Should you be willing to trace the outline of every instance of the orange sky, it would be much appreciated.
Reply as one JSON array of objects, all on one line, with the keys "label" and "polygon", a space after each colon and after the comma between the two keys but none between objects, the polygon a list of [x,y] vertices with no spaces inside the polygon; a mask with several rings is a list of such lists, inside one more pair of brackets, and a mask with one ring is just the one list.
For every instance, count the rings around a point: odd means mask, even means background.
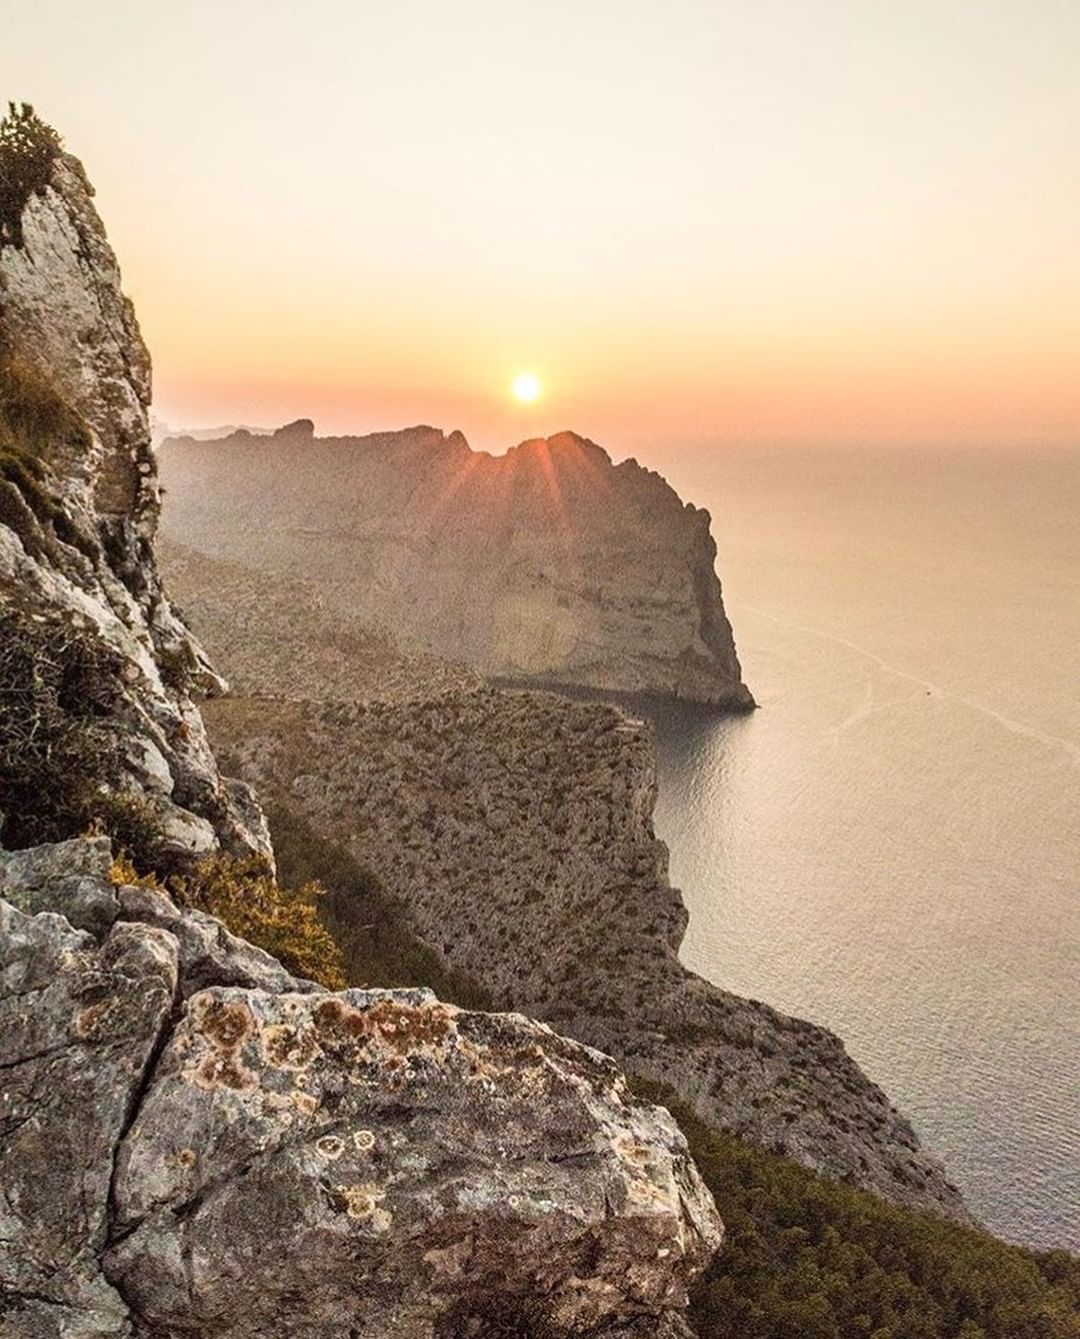
[{"label": "orange sky", "polygon": [[[485,0],[190,1],[182,6],[158,0],[0,0],[0,93],[34,102],[87,164],[156,362],[156,413],[178,427],[313,416],[321,431],[364,430],[423,421],[463,429],[475,445],[498,450],[532,433],[571,426],[623,454],[659,443],[751,440],[1080,442],[1080,6],[1073,0],[816,0],[648,0]],[[507,387],[523,368],[541,376],[546,394],[531,408],[514,405]]]}]

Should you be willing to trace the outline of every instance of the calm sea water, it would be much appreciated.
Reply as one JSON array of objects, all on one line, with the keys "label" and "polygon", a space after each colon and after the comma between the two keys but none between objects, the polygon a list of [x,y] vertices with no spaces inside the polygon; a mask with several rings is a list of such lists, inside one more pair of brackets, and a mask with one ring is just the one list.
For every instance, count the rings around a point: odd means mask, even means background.
[{"label": "calm sea water", "polygon": [[913,1120],[926,1142],[945,1159],[975,1212],[999,1235],[1033,1245],[1080,1245],[1080,453],[746,449],[650,457],[684,496],[711,509],[725,591],[745,673],[762,709],[746,719],[716,722],[692,710],[657,707],[660,783],[657,828],[671,848],[672,881],[683,889],[692,916],[683,960],[712,981],[828,1026]]}]

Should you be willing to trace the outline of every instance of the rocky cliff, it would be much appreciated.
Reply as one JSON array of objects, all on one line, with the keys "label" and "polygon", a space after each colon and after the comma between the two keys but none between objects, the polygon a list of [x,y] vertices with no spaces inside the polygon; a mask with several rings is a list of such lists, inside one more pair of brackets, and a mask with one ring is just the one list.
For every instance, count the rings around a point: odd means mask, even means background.
[{"label": "rocky cliff", "polygon": [[[318,602],[318,591],[166,546],[165,565],[195,625],[246,695],[207,703],[208,728],[222,755],[264,794],[340,844],[376,879],[438,963],[476,983],[498,1008],[518,1009],[614,1056],[627,1071],[666,1085],[706,1123],[742,1134],[818,1170],[907,1206],[966,1216],[960,1196],[904,1119],[828,1031],[720,989],[685,970],[677,956],[688,918],[680,895],[667,881],[667,852],[651,827],[656,785],[649,727],[614,707],[573,701],[543,692],[493,688],[449,665],[432,677],[430,663],[364,634],[351,615]],[[341,921],[350,923],[347,887],[334,902]]]},{"label": "rocky cliff", "polygon": [[611,1061],[520,1016],[465,1013],[422,991],[323,991],[157,890],[117,882],[106,839],[77,840],[0,855],[0,1333],[12,1339],[297,1339],[497,1339],[510,1333],[547,1339],[685,1335],[686,1288],[718,1247],[721,1229],[715,1209],[667,1112],[634,1100]]},{"label": "rocky cliff", "polygon": [[[192,694],[223,687],[163,590],[152,549],[160,502],[148,433],[149,362],[80,165],[26,112],[0,126],[0,800],[4,823],[0,870],[0,1333],[12,1339],[297,1339],[501,1339],[511,1333],[531,1339],[685,1339],[687,1287],[720,1245],[720,1218],[669,1115],[633,1098],[611,1060],[520,1016],[463,1012],[425,991],[329,990],[302,979],[204,913],[176,903],[160,878],[197,875],[208,852],[271,856],[264,819],[252,790],[221,778]],[[140,857],[143,875],[113,856],[109,832]]]},{"label": "rocky cliff", "polygon": [[325,599],[413,647],[467,664],[487,676],[672,694],[738,711],[754,705],[742,677],[714,566],[716,554],[708,513],[682,502],[661,477],[630,460],[615,466],[602,448],[572,433],[525,442],[499,458],[471,450],[463,435],[422,428],[358,438],[314,438],[311,422],[301,421],[266,437],[239,432],[217,442],[171,439],[160,450],[167,495],[165,534],[213,556],[316,582]]},{"label": "rocky cliff", "polygon": [[[6,702],[0,726],[0,810],[30,835],[66,835],[95,818],[123,815],[127,826],[152,823],[164,855],[183,861],[222,844],[232,849],[269,851],[259,811],[246,787],[220,777],[190,693],[217,691],[223,686],[165,596],[151,549],[161,507],[149,431],[150,361],[83,171],[76,158],[52,156],[44,183],[23,202],[16,239],[0,244],[0,672]],[[36,813],[26,813],[26,795],[35,796]]]}]

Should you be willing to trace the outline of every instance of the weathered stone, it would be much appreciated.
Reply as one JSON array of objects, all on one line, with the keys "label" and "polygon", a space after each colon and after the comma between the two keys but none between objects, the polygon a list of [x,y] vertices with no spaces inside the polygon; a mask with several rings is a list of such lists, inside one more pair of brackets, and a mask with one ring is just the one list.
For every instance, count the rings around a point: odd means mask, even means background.
[{"label": "weathered stone", "polygon": [[178,945],[181,993],[186,996],[213,985],[250,987],[271,991],[308,991],[320,989],[315,983],[295,978],[271,955],[231,933],[216,918],[198,910],[178,908],[162,891],[140,886],[122,886],[117,893],[118,913],[121,918],[157,926],[173,935]]},{"label": "weathered stone", "polygon": [[608,1333],[619,1323],[647,1322],[650,1335],[685,1304],[685,1287],[720,1242],[717,1214],[667,1113],[632,1101],[611,1062],[522,1017],[465,1014],[422,991],[303,995],[213,989],[192,997],[118,1156],[115,1197],[119,1241],[107,1255],[106,1270],[152,1334],[197,1331],[204,1339],[352,1334],[358,1339],[406,1339],[491,1333],[500,1319],[551,1337]]},{"label": "weathered stone", "polygon": [[[224,1338],[429,1339],[503,1334],[503,1322],[548,1339],[619,1335],[682,1336],[686,1287],[720,1243],[720,1221],[668,1113],[633,1100],[611,1060],[522,1017],[464,1013],[422,990],[329,992],[291,977],[280,965],[203,913],[179,908],[156,889],[125,885],[114,891],[116,920],[93,939],[50,910],[31,916],[0,900],[0,1334],[22,1339],[166,1339],[179,1333]],[[10,891],[67,906],[75,884],[109,889],[107,843],[91,838],[0,857]]]},{"label": "weathered stone", "polygon": [[25,915],[6,901],[0,901],[0,1330],[16,1339],[50,1335],[124,1335],[128,1332],[126,1307],[102,1276],[98,1261],[108,1233],[108,1205],[115,1150],[134,1108],[171,1007],[176,984],[176,943],[165,931],[133,924],[114,926],[100,946],[55,914]]},{"label": "weathered stone", "polygon": [[112,860],[111,843],[107,837],[88,837],[9,852],[0,849],[0,895],[24,912],[53,911],[63,915],[73,927],[99,935],[106,931],[116,918],[119,907],[116,892],[108,877]]}]

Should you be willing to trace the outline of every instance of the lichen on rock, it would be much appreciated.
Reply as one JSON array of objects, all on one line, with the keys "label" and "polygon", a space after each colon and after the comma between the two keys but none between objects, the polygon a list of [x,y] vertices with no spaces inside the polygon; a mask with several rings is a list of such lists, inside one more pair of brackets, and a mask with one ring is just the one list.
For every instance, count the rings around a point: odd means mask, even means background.
[{"label": "lichen on rock", "polygon": [[[0,855],[0,1228],[0,1328],[14,1339],[164,1339],[183,1332],[207,1339],[335,1339],[344,1332],[368,1339],[453,1339],[513,1332],[558,1339],[625,1334],[681,1335],[688,1287],[721,1243],[721,1221],[670,1115],[633,1098],[611,1060],[520,1016],[470,1013],[442,1003],[426,990],[328,992],[267,971],[261,986],[250,986],[254,949],[228,937],[219,944],[216,985],[197,989],[207,955],[191,952],[210,919],[109,881],[107,844],[90,839]],[[90,906],[94,932],[73,929],[65,913],[84,918]]]}]

